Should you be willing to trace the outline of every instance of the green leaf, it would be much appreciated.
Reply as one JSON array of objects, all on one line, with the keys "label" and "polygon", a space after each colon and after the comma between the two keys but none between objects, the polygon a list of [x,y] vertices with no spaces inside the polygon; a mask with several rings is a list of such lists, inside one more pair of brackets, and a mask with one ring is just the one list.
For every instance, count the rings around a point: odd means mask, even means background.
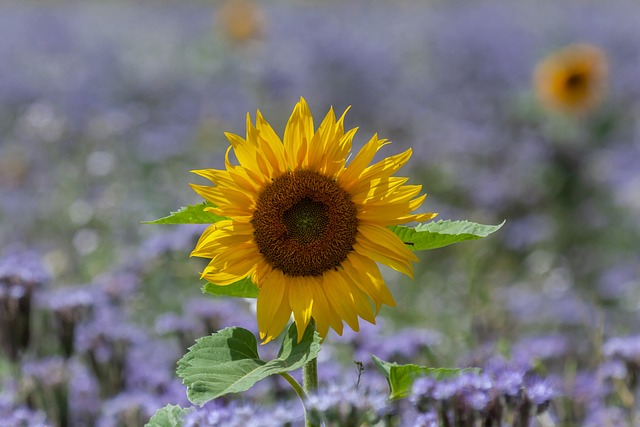
[{"label": "green leaf", "polygon": [[479,224],[467,221],[442,221],[432,222],[419,225],[414,228],[403,226],[393,226],[389,228],[412,250],[428,250],[442,247],[462,241],[479,239],[487,236],[501,228],[504,225],[505,221],[497,225],[487,225]]},{"label": "green leaf", "polygon": [[371,354],[372,360],[381,373],[386,377],[390,387],[390,399],[397,399],[407,397],[411,392],[413,382],[420,377],[430,376],[437,380],[457,376],[464,372],[469,372],[480,373],[480,368],[433,368],[420,366],[411,364],[401,365],[384,361]]},{"label": "green leaf", "polygon": [[160,409],[159,408],[144,427],[182,427],[184,414],[185,415],[194,408],[182,408],[177,405],[168,405]]},{"label": "green leaf", "polygon": [[245,298],[257,298],[259,293],[258,287],[251,281],[249,277],[245,278],[229,285],[220,286],[209,282],[205,283],[202,289],[203,292],[216,296],[227,296]]},{"label": "green leaf", "polygon": [[304,363],[296,362],[296,368],[289,369],[279,372],[287,372],[291,370],[296,369],[316,357],[320,350],[321,337],[315,330],[315,324],[312,319],[304,332],[299,344],[297,329],[295,321],[291,324],[284,338],[276,360],[286,360],[290,362],[302,360],[304,359]]},{"label": "green leaf", "polygon": [[297,344],[297,331],[293,323],[287,332],[277,358],[267,362],[259,358],[256,338],[250,331],[237,327],[227,328],[211,335],[197,340],[195,345],[190,348],[188,352],[178,363],[177,373],[187,387],[187,395],[190,401],[199,405],[226,394],[246,391],[258,381],[271,375],[286,372],[300,368],[306,363],[316,357],[320,348],[320,338],[312,324],[308,326],[301,341]]},{"label": "green leaf", "polygon": [[204,208],[209,207],[216,207],[212,204],[207,202],[196,205],[190,205],[182,208],[176,212],[172,212],[170,215],[156,220],[148,221],[143,221],[144,224],[211,224],[226,219],[226,217],[222,217],[209,212],[204,211]]}]

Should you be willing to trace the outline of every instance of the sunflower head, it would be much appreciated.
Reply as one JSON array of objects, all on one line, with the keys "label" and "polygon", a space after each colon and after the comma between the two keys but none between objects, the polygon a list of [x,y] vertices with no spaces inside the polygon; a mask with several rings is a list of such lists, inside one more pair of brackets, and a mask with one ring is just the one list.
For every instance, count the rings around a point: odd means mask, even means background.
[{"label": "sunflower head", "polygon": [[586,44],[572,44],[551,54],[538,64],[534,73],[534,84],[536,93],[542,104],[549,109],[572,115],[579,115],[589,112],[600,103],[606,89],[607,71],[607,62],[606,57],[602,50],[594,46]]},{"label": "sunflower head", "polygon": [[[411,149],[371,164],[376,152],[389,142],[374,135],[347,163],[356,129],[344,131],[344,114],[338,119],[331,108],[317,129],[305,100],[301,98],[291,115],[281,140],[258,110],[255,126],[247,114],[246,135],[226,134],[231,144],[227,152],[225,170],[206,169],[193,171],[212,181],[216,186],[192,185],[193,190],[217,206],[208,210],[229,219],[212,224],[201,236],[191,255],[211,259],[201,276],[216,285],[225,286],[249,276],[258,287],[257,318],[261,337],[266,343],[280,334],[293,313],[300,338],[312,317],[320,335],[325,337],[330,327],[341,335],[344,321],[356,332],[359,328],[359,317],[375,324],[375,317],[382,304],[396,305],[384,282],[377,263],[381,263],[408,275],[413,275],[412,262],[418,259],[387,226],[415,221],[422,222],[435,217],[433,213],[414,214],[425,198],[419,185],[406,185],[407,178],[392,176],[409,160]],[[233,151],[236,163],[229,157]]]},{"label": "sunflower head", "polygon": [[265,19],[263,11],[257,1],[253,0],[224,0],[217,10],[215,24],[226,38],[231,41],[241,43],[262,37],[264,30]]}]

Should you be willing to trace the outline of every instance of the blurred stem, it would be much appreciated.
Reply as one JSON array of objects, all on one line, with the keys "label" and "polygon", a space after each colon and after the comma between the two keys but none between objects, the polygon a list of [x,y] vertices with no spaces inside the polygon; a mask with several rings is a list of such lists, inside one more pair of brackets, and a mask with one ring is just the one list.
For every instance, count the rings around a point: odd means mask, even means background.
[{"label": "blurred stem", "polygon": [[[317,357],[307,362],[303,367],[303,384],[305,392],[308,394],[314,391],[318,388],[317,359]],[[318,427],[318,425],[312,422],[309,418],[307,413],[305,411],[305,416],[306,420],[305,423],[306,427]]]}]

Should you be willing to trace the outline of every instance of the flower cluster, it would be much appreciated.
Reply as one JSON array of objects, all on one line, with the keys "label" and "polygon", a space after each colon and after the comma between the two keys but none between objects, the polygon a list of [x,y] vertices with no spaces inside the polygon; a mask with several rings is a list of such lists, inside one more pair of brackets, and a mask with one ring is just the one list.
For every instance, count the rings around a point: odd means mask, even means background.
[{"label": "flower cluster", "polygon": [[420,413],[437,415],[442,425],[473,426],[479,424],[490,426],[501,426],[505,422],[514,422],[521,426],[530,425],[530,420],[548,409],[550,401],[559,395],[559,389],[546,380],[525,374],[523,370],[506,365],[489,373],[465,372],[456,377],[442,380],[437,380],[431,377],[421,378],[414,383],[410,400]]},{"label": "flower cluster", "polygon": [[327,427],[373,425],[384,420],[394,412],[386,393],[377,392],[373,390],[359,389],[352,386],[347,386],[334,383],[310,395],[305,404],[311,420],[319,424],[325,420]]}]

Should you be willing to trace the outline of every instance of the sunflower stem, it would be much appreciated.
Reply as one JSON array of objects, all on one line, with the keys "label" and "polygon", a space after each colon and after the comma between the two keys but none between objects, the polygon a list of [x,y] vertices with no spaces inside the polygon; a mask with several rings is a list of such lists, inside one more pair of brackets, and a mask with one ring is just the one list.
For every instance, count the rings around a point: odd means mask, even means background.
[{"label": "sunflower stem", "polygon": [[[315,391],[318,387],[317,359],[316,357],[308,362],[303,366],[303,383],[304,391],[309,394]],[[319,425],[314,423],[310,420],[309,415],[305,407],[305,427],[319,427]]]}]

